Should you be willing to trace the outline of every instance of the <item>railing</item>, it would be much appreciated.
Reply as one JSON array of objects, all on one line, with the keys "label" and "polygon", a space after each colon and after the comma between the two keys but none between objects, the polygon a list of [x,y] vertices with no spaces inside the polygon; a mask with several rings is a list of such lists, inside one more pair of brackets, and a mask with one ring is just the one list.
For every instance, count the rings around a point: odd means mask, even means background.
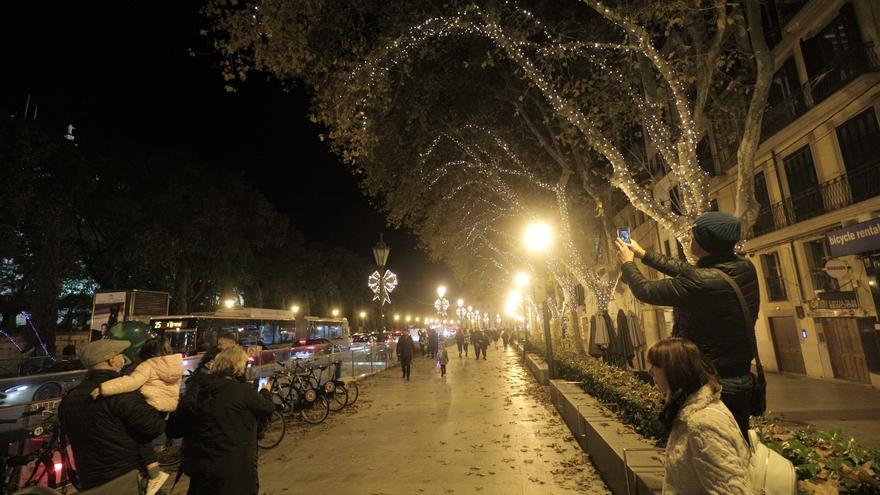
[{"label": "railing", "polygon": [[842,87],[864,73],[880,69],[880,64],[873,48],[873,43],[868,43],[841,53],[838,57],[821,70],[816,76],[796,90],[786,98],[767,108],[763,118],[761,140],[766,139],[782,129],[803,114],[809,109],[818,104]]},{"label": "railing", "polygon": [[880,195],[880,162],[860,168],[853,172],[842,175],[760,210],[753,231],[754,236],[759,236],[850,205]]}]

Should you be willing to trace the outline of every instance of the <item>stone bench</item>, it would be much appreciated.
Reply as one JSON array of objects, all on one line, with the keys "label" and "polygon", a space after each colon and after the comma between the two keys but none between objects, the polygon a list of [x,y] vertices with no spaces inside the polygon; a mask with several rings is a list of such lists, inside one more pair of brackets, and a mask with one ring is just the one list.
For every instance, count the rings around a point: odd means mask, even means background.
[{"label": "stone bench", "polygon": [[549,379],[549,367],[542,357],[533,353],[526,353],[526,365],[538,382],[542,385],[548,385]]}]

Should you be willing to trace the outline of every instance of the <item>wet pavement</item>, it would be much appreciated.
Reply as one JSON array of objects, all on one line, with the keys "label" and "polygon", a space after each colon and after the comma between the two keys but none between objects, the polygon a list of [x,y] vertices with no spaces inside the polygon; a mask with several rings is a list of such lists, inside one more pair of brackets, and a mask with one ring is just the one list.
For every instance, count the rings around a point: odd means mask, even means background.
[{"label": "wet pavement", "polygon": [[[475,494],[524,495],[539,494],[610,493],[551,405],[547,391],[535,383],[512,351],[489,349],[488,360],[459,359],[453,345],[446,378],[442,378],[432,359],[415,358],[410,382],[402,381],[398,368],[387,370],[361,382],[360,398],[352,410],[332,414],[323,424],[312,427],[291,419],[286,437],[276,449],[261,452],[260,464],[261,494],[308,493],[318,494],[347,493],[370,495],[423,494]],[[186,493],[186,480],[184,476],[173,493]]]}]

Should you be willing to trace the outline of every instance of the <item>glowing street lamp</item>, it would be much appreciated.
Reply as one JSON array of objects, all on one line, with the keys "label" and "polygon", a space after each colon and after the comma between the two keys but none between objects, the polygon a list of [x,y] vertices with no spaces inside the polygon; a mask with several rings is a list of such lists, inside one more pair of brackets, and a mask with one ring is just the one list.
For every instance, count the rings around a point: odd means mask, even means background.
[{"label": "glowing street lamp", "polygon": [[300,306],[296,305],[292,305],[290,308],[290,311],[296,316],[300,310]]},{"label": "glowing street lamp", "polygon": [[235,300],[230,298],[231,299],[226,299],[224,302],[225,307],[228,309],[232,309],[235,305],[236,301]]},{"label": "glowing street lamp", "polygon": [[548,224],[541,222],[531,224],[525,229],[524,239],[525,245],[528,251],[535,253],[543,253],[549,250],[552,243],[553,232],[551,228]]},{"label": "glowing street lamp", "polygon": [[529,274],[523,271],[519,271],[515,276],[514,281],[516,286],[521,289],[529,284]]},{"label": "glowing street lamp", "polygon": [[331,312],[331,313],[334,318],[338,317],[340,313],[339,309],[335,309],[335,307]]}]

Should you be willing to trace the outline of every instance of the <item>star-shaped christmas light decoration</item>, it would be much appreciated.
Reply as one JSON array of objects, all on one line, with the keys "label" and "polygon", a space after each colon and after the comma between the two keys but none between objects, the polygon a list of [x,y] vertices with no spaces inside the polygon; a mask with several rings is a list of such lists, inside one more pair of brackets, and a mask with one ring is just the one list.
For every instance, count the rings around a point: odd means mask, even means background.
[{"label": "star-shaped christmas light decoration", "polygon": [[374,292],[374,296],[373,300],[380,300],[382,305],[391,303],[390,297],[390,293],[395,289],[398,284],[397,276],[389,270],[385,270],[383,274],[380,274],[379,271],[375,271],[370,276],[368,280],[368,287]]}]

